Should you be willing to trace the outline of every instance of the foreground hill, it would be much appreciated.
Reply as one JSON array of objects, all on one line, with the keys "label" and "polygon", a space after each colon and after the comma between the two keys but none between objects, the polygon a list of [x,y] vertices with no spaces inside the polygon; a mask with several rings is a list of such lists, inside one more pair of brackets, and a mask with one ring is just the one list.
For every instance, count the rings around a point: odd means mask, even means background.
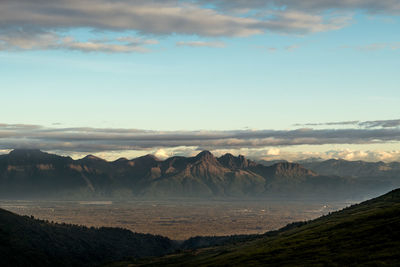
[{"label": "foreground hill", "polygon": [[205,248],[168,256],[136,262],[118,262],[110,266],[317,266],[400,266],[400,191],[399,189],[382,196],[345,209],[306,223],[295,223],[287,226],[278,231],[270,232],[260,236],[213,238],[198,238],[190,243],[195,245],[201,243],[203,245],[219,243],[224,244],[216,247]]},{"label": "foreground hill", "polygon": [[145,234],[138,234],[124,229],[116,228],[89,228],[82,226],[52,223],[14,214],[0,208],[0,266],[89,266],[101,264],[112,261],[121,260],[127,257],[134,257],[136,258],[162,255],[173,251],[176,246],[175,242],[164,237]]},{"label": "foreground hill", "polygon": [[122,158],[115,161],[109,162],[91,155],[78,160],[47,153],[37,150],[14,150],[8,154],[0,156],[0,198],[77,198],[152,197],[246,197],[293,198],[356,199],[362,196],[376,195],[382,192],[393,189],[396,184],[392,181],[399,181],[398,176],[393,176],[391,180],[374,177],[370,179],[354,179],[354,177],[343,177],[335,175],[321,175],[299,164],[286,162],[279,162],[270,166],[266,166],[247,159],[240,155],[236,157],[230,154],[226,154],[220,157],[216,157],[208,151],[204,151],[193,157],[172,157],[162,161],[151,155],[148,155],[130,160]]}]

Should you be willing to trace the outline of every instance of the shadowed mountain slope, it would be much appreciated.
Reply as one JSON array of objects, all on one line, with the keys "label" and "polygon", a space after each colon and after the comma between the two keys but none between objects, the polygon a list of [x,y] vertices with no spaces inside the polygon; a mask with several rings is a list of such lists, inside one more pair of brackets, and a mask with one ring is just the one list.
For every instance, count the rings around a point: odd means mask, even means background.
[{"label": "shadowed mountain slope", "polygon": [[227,154],[217,158],[208,151],[204,151],[193,157],[172,157],[162,161],[151,155],[147,155],[130,160],[124,159],[109,162],[94,156],[90,155],[78,160],[42,152],[38,150],[23,150],[19,149],[0,156],[0,198],[81,198],[148,197],[257,197],[310,198],[356,198],[374,195],[393,188],[395,177],[383,180],[378,177],[357,180],[352,177],[342,177],[334,175],[321,175],[296,163],[282,162],[275,163],[271,166],[266,166],[247,159],[241,155],[237,157]]}]

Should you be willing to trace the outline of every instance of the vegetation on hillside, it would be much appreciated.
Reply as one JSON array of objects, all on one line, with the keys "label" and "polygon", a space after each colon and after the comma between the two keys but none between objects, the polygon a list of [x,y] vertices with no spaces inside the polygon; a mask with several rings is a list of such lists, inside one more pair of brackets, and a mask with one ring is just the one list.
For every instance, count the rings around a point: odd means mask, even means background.
[{"label": "vegetation on hillside", "polygon": [[142,257],[159,256],[169,253],[176,248],[176,243],[165,237],[144,234],[132,233],[131,231],[119,228],[110,228],[104,227],[98,228],[56,223],[36,219],[26,216],[20,216],[4,210],[0,209],[0,266],[92,266],[112,261],[122,260],[127,257],[131,257],[138,258]]}]

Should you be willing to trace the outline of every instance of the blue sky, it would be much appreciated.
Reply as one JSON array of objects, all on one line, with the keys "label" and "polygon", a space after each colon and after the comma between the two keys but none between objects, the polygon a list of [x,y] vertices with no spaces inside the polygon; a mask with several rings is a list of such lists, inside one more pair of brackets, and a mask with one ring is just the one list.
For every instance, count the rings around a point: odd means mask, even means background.
[{"label": "blue sky", "polygon": [[[227,1],[194,1],[189,6],[187,1],[148,1],[115,1],[133,10],[129,17],[142,16],[134,10],[147,10],[161,5],[163,9],[154,14],[150,24],[146,17],[143,23],[139,19],[116,24],[117,17],[104,13],[87,11],[89,19],[75,17],[76,25],[61,16],[69,11],[70,6],[64,8],[60,0],[59,15],[53,13],[44,19],[38,18],[34,9],[23,16],[19,14],[29,6],[29,1],[4,1],[3,12],[16,13],[6,16],[0,10],[0,57],[1,123],[9,125],[17,124],[36,125],[46,128],[88,127],[97,128],[122,128],[161,131],[292,130],[300,127],[293,124],[356,121],[395,120],[399,118],[400,84],[400,6],[399,1],[383,1],[379,4],[369,1],[325,1],[328,7],[320,7],[317,1],[307,0],[303,6],[289,1],[263,1],[273,3],[267,6],[261,1],[233,1],[235,8]],[[400,147],[397,140],[388,140],[372,150],[387,151],[397,154]],[[158,145],[141,150],[130,148],[112,151],[113,155],[121,153],[144,153],[167,149]],[[371,151],[367,141],[361,149],[358,144],[336,144],[335,150]],[[84,0],[93,6],[93,10],[104,8],[109,1]],[[279,151],[299,151],[302,147],[278,146]],[[44,1],[36,7],[42,13],[52,6]],[[72,1],[70,5],[78,11],[87,10],[77,1]],[[308,149],[324,153],[330,148],[314,146]],[[181,12],[195,12],[187,22]],[[9,142],[3,141],[1,149],[11,149]],[[220,16],[229,20],[229,24],[219,22]],[[243,146],[235,150],[246,150],[254,148]],[[97,18],[107,21],[100,27]],[[274,145],[263,150],[277,149]],[[233,148],[227,147],[214,150],[228,150]],[[192,19],[199,12],[200,19]],[[178,22],[167,23],[178,17]],[[172,13],[178,7],[180,14]],[[165,20],[163,12],[170,14]],[[195,145],[191,150],[201,149]]]}]

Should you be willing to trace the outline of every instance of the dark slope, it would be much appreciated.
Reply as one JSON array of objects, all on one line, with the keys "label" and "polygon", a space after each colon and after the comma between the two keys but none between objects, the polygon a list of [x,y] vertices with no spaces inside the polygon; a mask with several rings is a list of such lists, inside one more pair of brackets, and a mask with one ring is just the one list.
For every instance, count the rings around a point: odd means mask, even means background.
[{"label": "dark slope", "polygon": [[[370,200],[306,223],[294,223],[278,231],[270,232],[258,237],[248,237],[246,241],[240,241],[240,237],[235,240],[225,241],[228,245],[202,249],[145,261],[129,266],[317,266],[400,266],[400,190],[396,190],[378,198]],[[128,266],[128,262],[119,262],[111,266]]]},{"label": "dark slope", "polygon": [[89,228],[81,226],[62,224],[56,224],[34,219],[26,216],[19,216],[10,212],[0,209],[0,266],[91,266],[117,260],[121,260],[127,257],[140,257],[159,256],[167,253],[173,251],[175,247],[175,243],[167,238],[146,234],[139,234],[118,228]]},{"label": "dark slope", "polygon": [[86,186],[85,182],[80,173],[69,167],[74,161],[69,157],[63,157],[42,152],[38,150],[14,150],[7,155],[3,155],[0,159],[0,195],[3,197],[11,197],[20,192],[19,197],[30,192],[34,192],[38,195],[45,195],[51,192],[57,193],[66,189],[74,190]]}]

